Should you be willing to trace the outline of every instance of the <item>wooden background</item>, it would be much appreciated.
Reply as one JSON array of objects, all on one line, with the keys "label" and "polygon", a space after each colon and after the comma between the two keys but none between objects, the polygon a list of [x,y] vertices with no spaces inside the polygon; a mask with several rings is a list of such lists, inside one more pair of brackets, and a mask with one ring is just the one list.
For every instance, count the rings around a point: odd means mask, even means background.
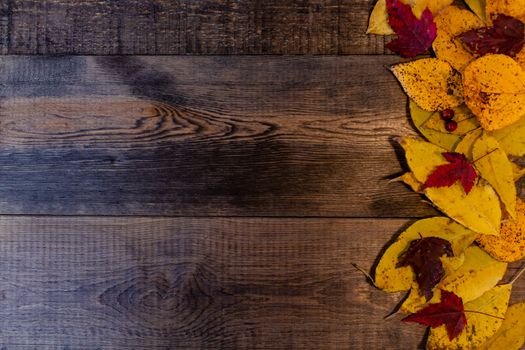
[{"label": "wooden background", "polygon": [[[401,184],[387,182],[403,170],[403,157],[392,138],[413,133],[406,116],[406,97],[385,67],[400,59],[385,52],[384,38],[364,35],[373,0],[0,0],[0,102],[0,348],[5,349],[414,349],[420,346],[425,328],[383,319],[403,296],[376,291],[350,263],[369,269],[392,236],[418,218],[437,214]],[[524,279],[516,285],[513,300],[525,299]]]}]

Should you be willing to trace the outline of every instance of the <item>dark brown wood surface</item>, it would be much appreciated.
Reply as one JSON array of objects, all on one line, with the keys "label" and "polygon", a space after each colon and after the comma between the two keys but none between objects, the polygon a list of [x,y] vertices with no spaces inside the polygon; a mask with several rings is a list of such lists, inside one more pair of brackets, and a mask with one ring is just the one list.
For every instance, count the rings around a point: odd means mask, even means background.
[{"label": "dark brown wood surface", "polygon": [[365,35],[369,13],[373,5],[373,0],[159,0],[1,0],[0,5],[0,50],[5,54],[135,54],[167,55],[180,54],[384,54],[384,37]]},{"label": "dark brown wood surface", "polygon": [[[0,99],[0,349],[412,349],[421,348],[425,328],[382,318],[402,299],[403,293],[389,294],[376,290],[351,263],[370,271],[391,238],[417,219],[438,214],[402,184],[388,182],[404,170],[404,159],[393,138],[414,133],[406,115],[406,98],[386,67],[401,60],[384,52],[384,38],[364,35],[372,0],[44,0],[0,0],[0,54]],[[525,278],[514,287],[513,301],[525,300]],[[512,264],[506,279],[516,273],[520,264]]]}]

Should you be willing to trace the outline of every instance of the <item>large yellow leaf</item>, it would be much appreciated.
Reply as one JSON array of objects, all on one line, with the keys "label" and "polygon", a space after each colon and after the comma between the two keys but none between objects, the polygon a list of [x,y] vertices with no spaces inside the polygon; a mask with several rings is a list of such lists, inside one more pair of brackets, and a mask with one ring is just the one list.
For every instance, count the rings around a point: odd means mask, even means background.
[{"label": "large yellow leaf", "polygon": [[440,13],[435,19],[437,30],[437,36],[433,43],[433,48],[437,57],[448,62],[457,70],[463,70],[467,65],[471,61],[475,58],[470,52],[465,49],[459,38],[460,34],[469,30],[482,27],[483,23],[478,17],[471,12],[465,9],[461,9],[455,6],[449,6]]},{"label": "large yellow leaf", "polygon": [[506,154],[500,147],[498,141],[494,138],[483,133],[475,142],[472,150],[473,154],[474,164],[480,175],[489,182],[499,196],[507,211],[512,218],[516,218],[516,187],[514,179],[513,167]]},{"label": "large yellow leaf", "polygon": [[[370,16],[367,30],[367,34],[388,35],[395,34],[388,22],[388,14],[385,0],[378,0],[375,5]],[[436,13],[447,6],[451,4],[454,0],[400,0],[404,3],[410,5],[415,16],[419,18],[424,10],[428,7],[432,13]]]},{"label": "large yellow leaf", "polygon": [[[455,265],[444,265],[446,273],[441,282],[437,285],[436,290],[442,289],[450,291],[462,298],[463,302],[468,302],[478,298],[484,293],[494,287],[502,278],[506,272],[507,264],[496,260],[476,246],[472,246],[465,249],[463,260],[458,259],[458,262],[464,262],[458,266],[457,261]],[[415,312],[427,305],[427,301],[415,288],[409,295],[401,307],[401,311],[411,313]],[[435,303],[440,301],[440,294],[437,291],[429,303]]]},{"label": "large yellow leaf", "polygon": [[463,76],[465,101],[467,105],[477,117],[482,127],[487,130],[497,130],[516,122],[525,114],[525,73],[517,62],[506,55],[488,55],[480,58],[472,62],[465,68]]},{"label": "large yellow leaf", "polygon": [[441,110],[458,106],[462,103],[462,94],[461,77],[458,72],[454,70],[450,64],[445,61],[435,58],[425,58],[413,61],[394,65],[391,69],[410,98],[414,100],[421,108],[427,111],[434,111]]},{"label": "large yellow leaf", "polygon": [[[427,344],[427,349],[432,350],[436,349],[443,350],[459,350],[476,349],[494,335],[502,324],[502,319],[505,315],[510,297],[511,287],[510,283],[494,287],[478,298],[464,304],[467,321],[465,328],[459,336],[452,340],[449,339],[445,326],[438,327],[431,330]],[[488,314],[496,317],[488,316],[480,313]],[[467,312],[469,311],[474,311],[479,313]]]},{"label": "large yellow leaf", "polygon": [[480,235],[477,240],[478,244],[493,257],[501,261],[510,262],[521,260],[525,255],[525,203],[520,199],[518,197],[516,201],[517,217],[515,221],[509,220],[503,222],[501,227],[499,236],[494,236]]},{"label": "large yellow leaf", "polygon": [[[456,221],[476,232],[480,233],[497,235],[499,231],[501,219],[501,212],[499,199],[493,188],[481,178],[474,186],[467,196],[459,183],[454,184],[450,187],[438,188],[428,188],[424,190],[425,195],[442,211]],[[407,162],[416,179],[420,182],[425,183],[429,175],[434,171],[437,166],[448,163],[442,155],[443,149],[430,143],[414,138],[407,137],[402,139],[401,146],[405,149]]]},{"label": "large yellow leaf", "polygon": [[520,350],[525,343],[525,302],[512,305],[506,310],[505,319],[500,327],[494,335],[486,342],[481,345],[477,350]]},{"label": "large yellow leaf", "polygon": [[510,125],[501,129],[491,132],[490,135],[494,137],[499,141],[500,145],[508,155],[520,157],[525,155],[525,116],[522,116],[517,122]]},{"label": "large yellow leaf", "polygon": [[480,19],[485,20],[486,18],[486,11],[485,13],[486,1],[484,0],[465,0],[465,1],[470,8]]},{"label": "large yellow leaf", "polygon": [[410,115],[413,123],[418,130],[426,139],[432,143],[441,147],[449,151],[453,150],[458,143],[461,139],[461,137],[453,133],[443,132],[431,129],[424,126],[435,113],[426,111],[421,108],[411,99],[409,105],[410,111]]},{"label": "large yellow leaf", "polygon": [[420,220],[411,225],[407,230],[400,234],[396,241],[385,251],[375,270],[375,284],[380,288],[389,292],[394,292],[407,290],[411,288],[415,282],[415,277],[411,267],[397,267],[398,259],[401,253],[407,249],[411,241],[424,237],[439,237],[450,241],[455,255],[460,255],[465,248],[472,243],[475,238],[476,234],[464,227],[445,217],[436,217]]}]

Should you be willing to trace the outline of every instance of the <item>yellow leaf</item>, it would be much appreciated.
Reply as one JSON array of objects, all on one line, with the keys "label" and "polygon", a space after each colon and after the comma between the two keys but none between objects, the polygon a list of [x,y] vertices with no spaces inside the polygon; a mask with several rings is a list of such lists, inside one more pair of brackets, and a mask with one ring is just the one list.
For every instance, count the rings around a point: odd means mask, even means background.
[{"label": "yellow leaf", "polygon": [[472,131],[465,135],[463,139],[459,142],[454,151],[458,153],[464,154],[468,159],[473,160],[473,146],[477,140],[481,135],[483,131],[481,128]]},{"label": "yellow leaf", "polygon": [[[499,231],[501,216],[500,202],[493,188],[481,178],[474,186],[467,196],[459,183],[454,184],[450,187],[438,188],[428,188],[424,190],[425,195],[441,210],[450,217],[465,226],[478,233],[498,235]],[[418,181],[424,183],[437,166],[448,163],[442,155],[443,149],[427,142],[413,138],[406,137],[402,139],[401,146],[405,149],[407,162],[411,170]]]},{"label": "yellow leaf", "polygon": [[427,111],[435,111],[458,106],[462,103],[461,78],[458,72],[454,70],[450,64],[436,58],[426,58],[395,65],[390,69],[399,81],[408,96],[416,102],[418,106]]},{"label": "yellow leaf", "polygon": [[410,115],[413,123],[420,133],[429,141],[434,144],[443,148],[448,151],[452,151],[461,139],[461,137],[452,133],[446,133],[430,129],[425,127],[424,124],[433,116],[434,112],[428,112],[422,109],[411,99],[409,105],[410,111]]},{"label": "yellow leaf", "polygon": [[476,60],[471,63],[465,68],[463,77],[464,81],[464,93],[465,101],[467,105],[477,117],[482,127],[487,130],[495,130],[500,129],[519,120],[521,116],[525,114],[525,73],[517,62],[506,55],[487,55]]},{"label": "yellow leaf", "polygon": [[[500,318],[504,317],[507,309],[510,297],[511,287],[510,283],[494,287],[478,298],[464,304],[465,312],[467,323],[461,334],[453,340],[449,340],[448,334],[444,326],[431,329],[427,345],[427,349],[432,350],[436,349],[443,350],[476,349],[494,335],[503,322]],[[488,316],[480,313],[483,313],[497,317]]]},{"label": "yellow leaf", "polygon": [[499,141],[500,145],[508,155],[520,157],[525,155],[525,116],[520,118],[517,122],[501,129],[488,133]]},{"label": "yellow leaf", "polygon": [[488,19],[494,18],[495,15],[500,14],[504,14],[520,19],[521,21],[525,21],[525,0],[486,0],[486,13]]},{"label": "yellow leaf", "polygon": [[521,260],[525,255],[525,203],[520,199],[518,197],[516,202],[517,216],[516,221],[509,220],[502,223],[499,236],[494,236],[480,235],[477,240],[478,244],[493,257],[501,261],[510,262]]},{"label": "yellow leaf", "polygon": [[476,246],[470,246],[464,252],[463,257],[459,256],[455,260],[450,260],[444,264],[445,272],[445,276],[442,280],[436,287],[433,298],[428,302],[419,292],[417,286],[411,290],[410,294],[401,306],[400,311],[407,313],[414,313],[421,309],[430,303],[435,303],[439,302],[440,298],[439,290],[443,289],[452,292],[463,299],[463,303],[468,302],[478,298],[484,293],[494,287],[501,279],[504,275],[508,264],[496,260]]},{"label": "yellow leaf", "polygon": [[[395,34],[388,22],[388,14],[385,0],[378,0],[375,5],[370,16],[366,34],[389,35]],[[404,3],[410,5],[415,16],[419,18],[424,10],[428,7],[432,13],[436,13],[453,2],[453,0],[400,0]]]},{"label": "yellow leaf", "polygon": [[396,241],[385,251],[375,270],[375,283],[379,288],[389,292],[393,292],[402,291],[410,289],[415,281],[414,273],[410,267],[397,267],[398,259],[399,255],[408,248],[410,242],[421,237],[439,237],[447,240],[451,243],[454,254],[459,255],[466,247],[472,243],[475,238],[475,233],[445,217],[436,217],[420,220],[411,225],[407,230],[400,234]]},{"label": "yellow leaf", "polygon": [[408,172],[404,174],[398,178],[415,192],[419,192],[422,185],[415,177],[412,172]]},{"label": "yellow leaf", "polygon": [[505,314],[505,319],[500,327],[494,335],[486,342],[481,345],[477,350],[520,350],[525,342],[525,318],[522,316],[525,315],[525,302],[515,304],[510,306]]},{"label": "yellow leaf", "polygon": [[512,165],[504,151],[500,147],[498,141],[494,138],[483,133],[474,144],[473,149],[473,153],[474,165],[479,172],[480,176],[487,180],[499,196],[507,211],[512,218],[516,218],[516,186],[514,180],[514,175]]},{"label": "yellow leaf", "polygon": [[525,70],[525,48],[523,48],[514,58],[517,63]]},{"label": "yellow leaf", "polygon": [[457,129],[452,132],[447,131],[445,127],[445,123],[441,117],[439,112],[431,112],[431,115],[423,125],[423,127],[437,131],[447,134],[452,134],[461,136],[466,134],[476,129],[480,126],[476,118],[464,104],[454,108],[453,109],[455,113],[454,119],[457,123]]},{"label": "yellow leaf", "polygon": [[395,34],[388,22],[388,17],[386,5],[386,0],[378,0],[373,9],[369,19],[369,23],[366,34],[389,35]]},{"label": "yellow leaf", "polygon": [[486,18],[486,11],[485,13],[486,1],[484,0],[465,0],[466,3],[469,7],[480,19],[485,20]]},{"label": "yellow leaf", "polygon": [[453,68],[460,71],[464,69],[475,57],[468,51],[464,47],[459,38],[460,34],[469,30],[482,27],[483,23],[479,18],[470,11],[453,6],[450,6],[445,9],[434,19],[437,27],[437,36],[433,43],[433,48],[438,58],[446,61],[451,64]]}]

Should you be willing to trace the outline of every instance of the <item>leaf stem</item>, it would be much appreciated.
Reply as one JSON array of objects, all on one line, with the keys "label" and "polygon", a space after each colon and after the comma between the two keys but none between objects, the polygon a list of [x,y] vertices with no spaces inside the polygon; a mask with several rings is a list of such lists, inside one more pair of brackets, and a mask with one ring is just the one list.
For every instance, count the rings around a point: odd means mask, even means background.
[{"label": "leaf stem", "polygon": [[522,267],[520,271],[515,275],[509,283],[510,284],[512,285],[525,271],[525,266],[523,267]]},{"label": "leaf stem", "polygon": [[472,161],[471,163],[474,164],[480,160],[494,152],[500,148],[496,148],[494,149],[482,156]]},{"label": "leaf stem", "polygon": [[374,280],[368,272],[367,272],[362,268],[356,264],[354,263],[352,263],[352,266],[362,273],[374,286],[375,287],[379,289],[379,288],[376,284]]},{"label": "leaf stem", "polygon": [[464,312],[473,313],[484,315],[490,317],[496,318],[497,319],[504,320],[504,318],[497,316],[486,313],[480,311],[470,310],[464,310]]}]

